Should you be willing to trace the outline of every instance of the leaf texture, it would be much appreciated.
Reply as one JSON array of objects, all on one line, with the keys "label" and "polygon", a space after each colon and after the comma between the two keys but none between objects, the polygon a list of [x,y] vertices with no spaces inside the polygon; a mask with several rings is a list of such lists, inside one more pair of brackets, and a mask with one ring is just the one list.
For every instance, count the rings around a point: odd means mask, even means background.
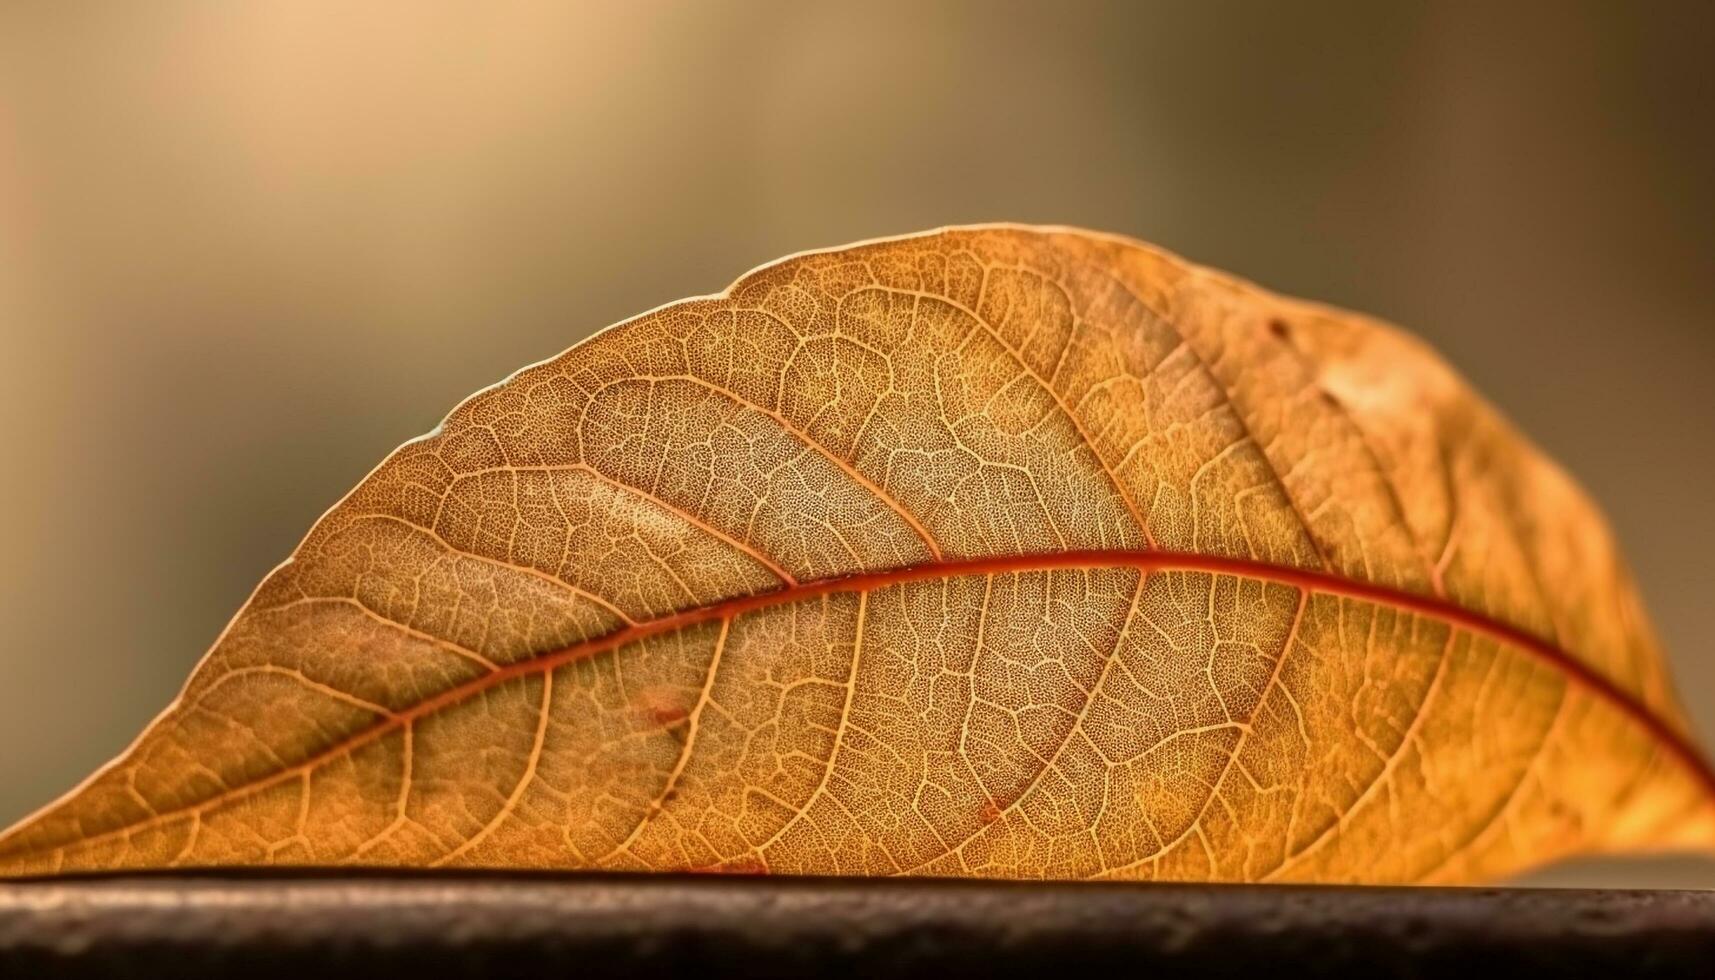
[{"label": "leaf texture", "polygon": [[1615,541],[1582,493],[1420,343],[1376,321],[1276,296],[1129,240],[1064,229],[993,226],[936,232],[792,257],[749,274],[720,296],[682,301],[614,327],[473,397],[369,475],[258,588],[170,707],[121,758],[0,840],[0,873],[275,863],[1164,879],[1450,882],[1490,879],[1570,853],[1715,844],[1715,778],[1695,748]]}]

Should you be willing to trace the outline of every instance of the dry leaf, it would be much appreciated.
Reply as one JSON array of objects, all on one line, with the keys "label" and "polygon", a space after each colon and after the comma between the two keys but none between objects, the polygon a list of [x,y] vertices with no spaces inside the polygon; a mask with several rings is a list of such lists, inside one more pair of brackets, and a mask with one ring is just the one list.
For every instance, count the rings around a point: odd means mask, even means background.
[{"label": "dry leaf", "polygon": [[0,841],[0,871],[13,874],[138,867],[283,863],[1250,880],[1463,881],[1491,878],[1569,853],[1715,843],[1715,779],[1692,743],[1637,596],[1601,518],[1574,486],[1420,344],[1377,322],[1279,297],[1126,240],[1072,231],[987,226],[796,256],[748,275],[721,296],[679,302],[621,325],[469,399],[436,432],[397,451],[318,523],[292,558],[268,576],[169,709],[122,758]]}]

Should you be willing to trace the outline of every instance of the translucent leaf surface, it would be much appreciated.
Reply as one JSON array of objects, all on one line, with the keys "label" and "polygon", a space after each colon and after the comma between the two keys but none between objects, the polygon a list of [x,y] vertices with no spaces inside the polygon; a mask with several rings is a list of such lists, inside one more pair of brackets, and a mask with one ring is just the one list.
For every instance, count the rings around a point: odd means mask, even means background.
[{"label": "translucent leaf surface", "polygon": [[1065,230],[983,226],[796,256],[749,274],[720,296],[682,301],[621,324],[464,402],[435,433],[401,447],[328,514],[242,609],[175,702],[122,758],[0,840],[0,871],[15,874],[114,868],[279,863],[1246,880],[1464,881],[1494,878],[1569,853],[1715,843],[1715,779],[1693,746],[1632,584],[1603,521],[1575,486],[1417,341],[1372,320],[1279,297],[1128,240]]}]

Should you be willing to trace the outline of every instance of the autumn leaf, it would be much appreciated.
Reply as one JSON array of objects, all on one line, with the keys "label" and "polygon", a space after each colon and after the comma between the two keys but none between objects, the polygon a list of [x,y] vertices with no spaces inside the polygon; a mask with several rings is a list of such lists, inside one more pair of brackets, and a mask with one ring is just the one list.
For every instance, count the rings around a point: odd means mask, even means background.
[{"label": "autumn leaf", "polygon": [[615,327],[476,396],[381,463],[259,587],[171,706],[122,757],[0,840],[0,873],[272,863],[1303,881],[1465,881],[1495,878],[1565,854],[1715,844],[1715,777],[1696,749],[1614,539],[1580,491],[1420,343],[1378,322],[1274,295],[1127,240],[1075,231],[1002,226],[944,231],[792,257],[747,275],[722,295],[673,304]]}]

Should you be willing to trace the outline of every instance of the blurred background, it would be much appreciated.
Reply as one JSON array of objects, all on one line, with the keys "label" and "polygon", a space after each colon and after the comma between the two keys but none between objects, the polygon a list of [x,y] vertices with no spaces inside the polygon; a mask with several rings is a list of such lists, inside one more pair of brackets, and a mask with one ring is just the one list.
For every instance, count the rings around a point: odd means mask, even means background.
[{"label": "blurred background", "polygon": [[[1699,731],[1715,737],[1715,439],[1715,7],[1705,2],[1151,3],[38,3],[0,3],[0,600],[0,824],[43,804],[121,749],[166,702],[257,580],[290,551],[315,518],[397,444],[432,427],[461,397],[624,317],[682,296],[716,291],[755,264],[807,248],[976,220],[1070,223],[1137,236],[1281,290],[1378,314],[1422,333],[1594,492],[1626,541]],[[1567,866],[1532,877],[1534,884],[1715,885],[1715,861],[1669,858]]]}]

